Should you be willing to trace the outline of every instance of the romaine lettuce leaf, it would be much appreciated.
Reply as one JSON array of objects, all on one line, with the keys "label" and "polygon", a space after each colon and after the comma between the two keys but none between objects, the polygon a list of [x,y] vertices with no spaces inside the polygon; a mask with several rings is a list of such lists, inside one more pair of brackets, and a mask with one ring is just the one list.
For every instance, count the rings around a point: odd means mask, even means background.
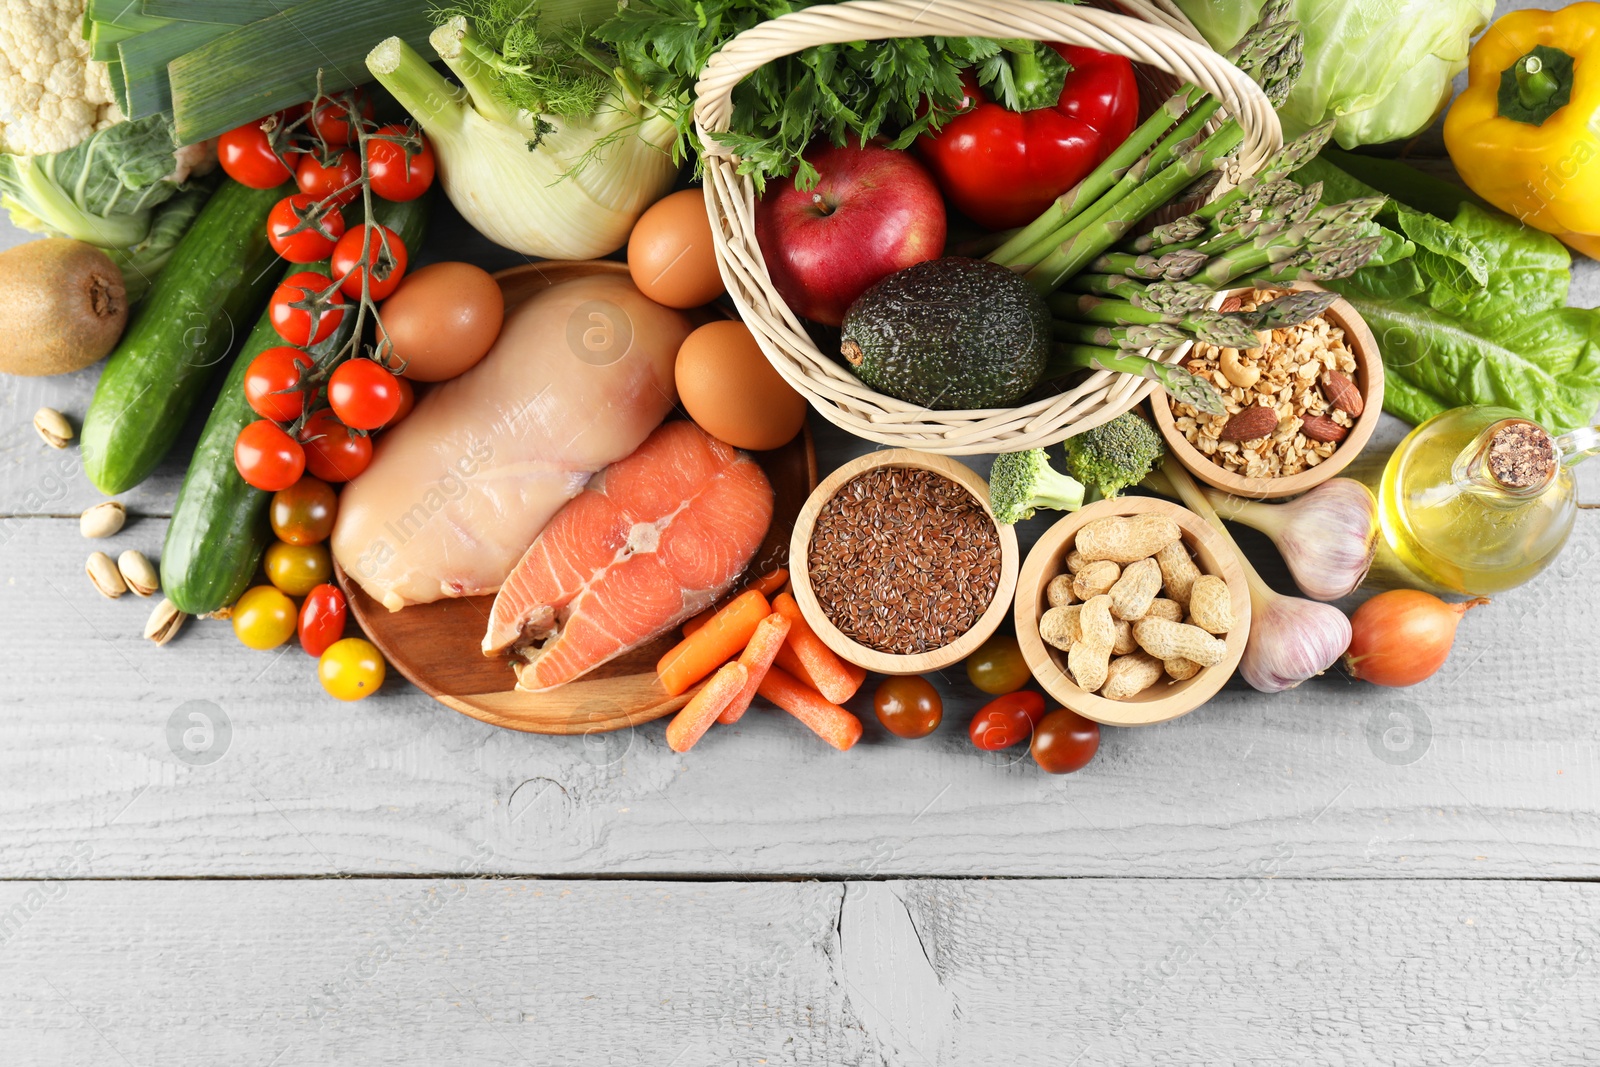
[{"label": "romaine lettuce leaf", "polygon": [[[1396,162],[1369,160],[1358,163],[1369,186],[1320,157],[1298,175],[1305,181],[1322,180],[1329,201],[1382,191],[1396,199],[1377,216],[1380,224],[1406,236],[1417,248],[1411,259],[1363,269],[1349,278],[1323,283],[1351,301],[1377,337],[1386,369],[1385,410],[1416,423],[1452,407],[1470,404],[1509,407],[1557,432],[1588,425],[1600,400],[1600,311],[1567,307],[1571,257],[1560,241],[1479,203],[1468,193]],[[1434,212],[1454,209],[1449,222]]]}]

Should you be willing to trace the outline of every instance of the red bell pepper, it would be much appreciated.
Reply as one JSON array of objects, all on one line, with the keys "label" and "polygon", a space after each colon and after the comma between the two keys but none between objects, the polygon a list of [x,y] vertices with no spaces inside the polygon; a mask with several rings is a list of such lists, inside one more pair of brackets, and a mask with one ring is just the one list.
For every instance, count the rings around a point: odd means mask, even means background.
[{"label": "red bell pepper", "polygon": [[[1035,219],[1052,201],[1086,176],[1132,133],[1138,121],[1139,91],[1132,64],[1127,58],[1083,47],[1049,44],[1070,65],[1058,100],[1029,110],[1012,111],[988,99],[969,75],[962,110],[933,132],[918,138],[917,149],[951,204],[980,224],[996,230],[1020,226]],[[1016,55],[1013,64],[1026,65],[1032,55]]]}]

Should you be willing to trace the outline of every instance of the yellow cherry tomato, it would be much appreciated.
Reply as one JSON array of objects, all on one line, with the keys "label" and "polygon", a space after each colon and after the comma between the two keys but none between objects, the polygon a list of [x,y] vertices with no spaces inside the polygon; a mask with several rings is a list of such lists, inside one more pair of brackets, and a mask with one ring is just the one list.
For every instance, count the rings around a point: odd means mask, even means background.
[{"label": "yellow cherry tomato", "polygon": [[329,646],[318,660],[318,676],[326,692],[340,701],[359,701],[375,692],[382,686],[386,672],[385,661],[375,646],[362,638],[344,638]]},{"label": "yellow cherry tomato", "polygon": [[1031,675],[1016,637],[998,634],[987,641],[966,660],[966,669],[969,679],[975,687],[990,695],[1003,695],[1020,689],[1031,681]]},{"label": "yellow cherry tomato", "polygon": [[331,559],[326,543],[298,545],[278,540],[267,548],[265,559],[265,573],[274,586],[292,596],[304,596],[317,586],[328,582],[331,575]]},{"label": "yellow cherry tomato", "polygon": [[237,639],[247,647],[259,650],[268,650],[278,647],[295,634],[297,625],[297,615],[294,602],[282,591],[268,584],[247,589],[232,608],[231,621]]}]

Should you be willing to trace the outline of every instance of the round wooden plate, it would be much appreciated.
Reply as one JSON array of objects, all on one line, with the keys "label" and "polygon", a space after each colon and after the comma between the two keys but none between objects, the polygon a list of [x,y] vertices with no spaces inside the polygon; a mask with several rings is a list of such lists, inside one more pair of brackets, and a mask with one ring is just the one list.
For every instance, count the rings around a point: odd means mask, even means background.
[{"label": "round wooden plate", "polygon": [[[441,600],[391,613],[337,569],[337,581],[346,594],[351,614],[395,670],[440,703],[480,720],[510,729],[549,734],[584,734],[614,730],[659,718],[681,708],[691,694],[672,697],[659,685],[654,668],[662,654],[679,640],[676,630],[607,663],[579,679],[546,693],[517,691],[510,657],[485,657],[480,646],[493,596]],[[817,463],[809,428],[781,449],[752,454],[770,479],[775,493],[774,520],[750,568],[755,574],[784,564],[794,522],[817,480]],[[509,311],[550,285],[600,273],[626,273],[626,265],[609,261],[540,262],[496,273]],[[709,320],[712,313],[690,313]]]}]

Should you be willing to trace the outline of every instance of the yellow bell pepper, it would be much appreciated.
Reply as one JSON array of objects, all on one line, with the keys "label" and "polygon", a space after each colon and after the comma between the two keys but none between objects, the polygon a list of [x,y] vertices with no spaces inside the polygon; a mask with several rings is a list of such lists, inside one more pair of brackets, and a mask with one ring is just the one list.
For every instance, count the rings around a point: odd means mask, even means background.
[{"label": "yellow bell pepper", "polygon": [[1449,110],[1443,130],[1447,149],[1459,175],[1475,193],[1532,226],[1552,234],[1583,253],[1600,259],[1600,3],[1583,1],[1556,11],[1520,10],[1505,15],[1491,26],[1470,52],[1468,85]]}]

